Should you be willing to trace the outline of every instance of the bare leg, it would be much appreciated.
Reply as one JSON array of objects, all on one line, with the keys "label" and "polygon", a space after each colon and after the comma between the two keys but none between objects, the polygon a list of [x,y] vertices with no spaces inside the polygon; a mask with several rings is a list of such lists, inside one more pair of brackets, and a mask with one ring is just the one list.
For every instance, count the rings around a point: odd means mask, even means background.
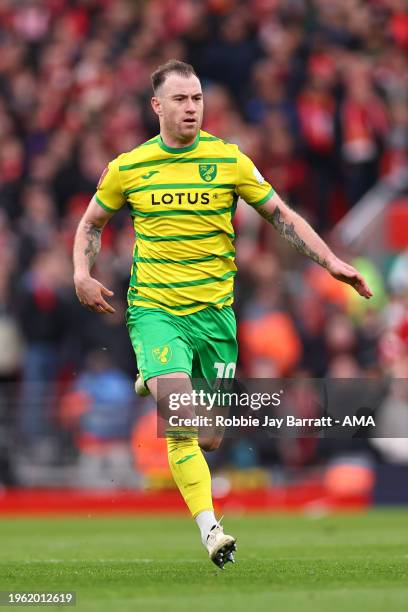
[{"label": "bare leg", "polygon": [[[167,421],[169,414],[169,398],[170,394],[191,394],[193,390],[190,378],[188,374],[184,372],[179,372],[175,373],[165,374],[149,379],[146,383],[157,403],[158,409],[162,417]],[[215,450],[220,446],[222,439],[222,433],[218,432],[214,429],[206,428],[205,431],[199,434],[198,442],[201,449],[207,452]],[[177,412],[178,416],[185,418],[193,418],[196,414],[196,408],[192,403],[186,406],[180,406]],[[206,408],[201,406],[198,408]]]}]

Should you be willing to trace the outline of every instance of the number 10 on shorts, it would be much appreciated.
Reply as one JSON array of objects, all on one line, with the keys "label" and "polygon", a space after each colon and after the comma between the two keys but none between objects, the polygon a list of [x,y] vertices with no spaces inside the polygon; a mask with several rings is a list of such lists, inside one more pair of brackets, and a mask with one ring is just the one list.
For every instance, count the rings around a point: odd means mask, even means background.
[{"label": "number 10 on shorts", "polygon": [[216,379],[232,379],[235,375],[236,365],[234,362],[226,363],[218,362],[214,362],[214,368],[216,371]]}]

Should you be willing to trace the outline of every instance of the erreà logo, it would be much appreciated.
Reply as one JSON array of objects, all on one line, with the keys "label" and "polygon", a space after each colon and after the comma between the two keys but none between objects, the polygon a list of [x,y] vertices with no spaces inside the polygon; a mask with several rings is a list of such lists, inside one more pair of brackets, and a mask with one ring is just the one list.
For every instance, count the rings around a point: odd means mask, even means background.
[{"label": "erre\u00e0 logo", "polygon": [[199,164],[199,172],[202,179],[207,182],[211,182],[216,177],[217,173],[217,165],[215,164]]}]

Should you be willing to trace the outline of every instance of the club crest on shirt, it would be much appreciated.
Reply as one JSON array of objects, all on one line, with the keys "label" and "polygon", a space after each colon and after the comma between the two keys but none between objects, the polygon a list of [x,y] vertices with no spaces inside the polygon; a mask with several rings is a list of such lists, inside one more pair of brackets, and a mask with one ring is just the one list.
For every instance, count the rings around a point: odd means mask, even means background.
[{"label": "club crest on shirt", "polygon": [[217,165],[215,164],[199,164],[199,172],[202,179],[207,182],[211,182],[216,177],[217,173]]},{"label": "club crest on shirt", "polygon": [[159,346],[152,349],[152,353],[154,357],[158,362],[162,364],[166,364],[171,360],[172,356],[172,351],[170,346],[169,345],[165,345],[163,346]]}]

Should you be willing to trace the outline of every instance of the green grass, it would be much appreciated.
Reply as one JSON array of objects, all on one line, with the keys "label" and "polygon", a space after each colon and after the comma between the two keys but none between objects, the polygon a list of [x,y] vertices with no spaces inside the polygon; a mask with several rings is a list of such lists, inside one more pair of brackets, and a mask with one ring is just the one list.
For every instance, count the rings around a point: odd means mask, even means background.
[{"label": "green grass", "polygon": [[286,611],[314,612],[361,611],[392,612],[408,610],[408,510],[392,510],[353,515],[336,515],[319,518],[300,516],[264,515],[225,519],[226,529],[238,537],[237,563],[221,572],[210,563],[198,539],[198,529],[188,517],[133,517],[0,520],[0,590],[76,591],[78,610],[161,612],[200,612],[224,609],[231,612]]}]

